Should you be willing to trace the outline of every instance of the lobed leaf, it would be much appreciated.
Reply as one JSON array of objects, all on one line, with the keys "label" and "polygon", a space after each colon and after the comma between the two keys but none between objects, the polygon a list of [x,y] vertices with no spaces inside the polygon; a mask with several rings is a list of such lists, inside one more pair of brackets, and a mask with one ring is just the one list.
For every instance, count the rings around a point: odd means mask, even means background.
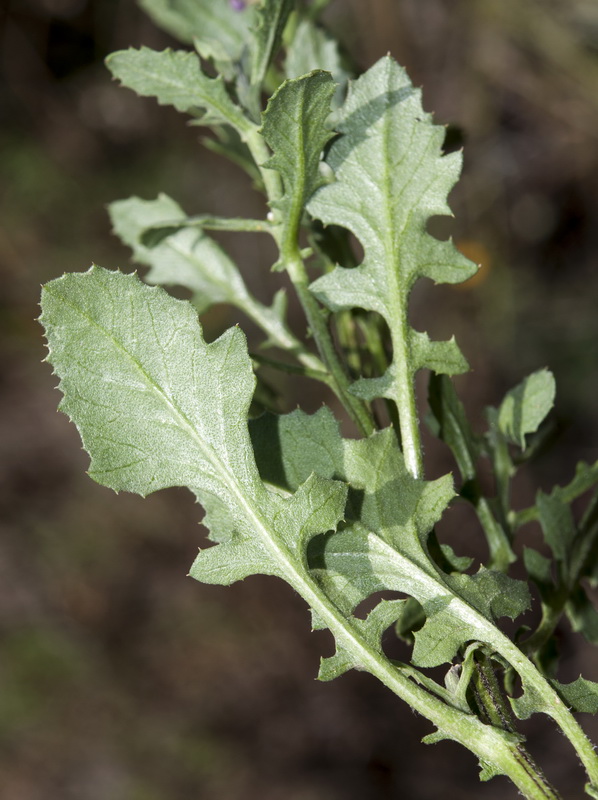
[{"label": "lobed leaf", "polygon": [[[192,301],[199,314],[215,303],[228,303],[243,311],[265,331],[268,337],[264,345],[278,346],[297,353],[301,347],[288,328],[286,321],[286,305],[284,293],[277,293],[271,306],[260,303],[249,291],[238,269],[221,247],[198,226],[175,228],[178,219],[183,227],[188,218],[178,204],[162,193],[156,200],[148,201],[135,197],[110,204],[109,211],[114,231],[132,250],[136,261],[149,266],[151,271],[144,277],[148,283],[166,286],[181,286],[193,292]],[[174,232],[159,239],[153,246],[146,243],[145,233],[163,224],[166,231],[170,225]]]},{"label": "lobed leaf", "polygon": [[110,203],[109,211],[114,231],[133,251],[135,260],[151,268],[145,279],[148,283],[169,286],[182,286],[193,291],[193,302],[199,313],[216,303],[230,303],[241,306],[250,294],[236,266],[216,242],[199,228],[183,228],[161,239],[157,245],[152,247],[145,245],[143,238],[143,233],[156,224],[186,220],[186,215],[178,204],[162,193],[155,201],[147,201],[136,197]]},{"label": "lobed leaf", "polygon": [[574,682],[567,684],[563,684],[553,680],[553,684],[564,701],[573,710],[579,712],[585,712],[594,714],[598,712],[598,683],[587,680],[580,676]]},{"label": "lobed leaf", "polygon": [[[570,684],[563,684],[553,679],[549,682],[562,700],[572,711],[594,713],[598,713],[598,683],[587,680],[581,676]],[[519,698],[510,698],[511,704],[518,718],[527,720],[532,714],[540,712],[551,714],[551,709],[547,707],[546,701],[536,692],[532,689],[528,689]]]},{"label": "lobed leaf", "polygon": [[160,105],[171,105],[181,112],[199,116],[203,124],[229,124],[238,131],[242,138],[251,130],[252,124],[229,96],[222,77],[210,78],[202,70],[198,56],[193,52],[167,50],[157,51],[145,47],[114,52],[106,59],[106,63],[115,78],[139,95],[155,97]]},{"label": "lobed leaf", "polygon": [[419,92],[413,88],[404,70],[386,56],[355,82],[340,113],[338,128],[341,134],[332,144],[325,159],[336,175],[336,181],[320,188],[308,204],[308,212],[328,225],[347,227],[360,241],[365,251],[364,263],[353,269],[338,268],[314,282],[310,288],[324,304],[334,310],[358,307],[375,311],[386,319],[393,339],[394,360],[386,375],[375,381],[361,380],[354,390],[362,397],[398,397],[406,384],[412,384],[414,372],[423,367],[450,374],[465,371],[467,365],[455,342],[432,343],[425,334],[410,330],[408,318],[408,296],[417,278],[427,277],[437,282],[459,283],[472,275],[476,267],[455,249],[450,241],[441,242],[427,233],[426,226],[431,216],[451,214],[445,198],[460,174],[461,154],[441,155],[444,129],[432,124],[430,115],[422,110]]},{"label": "lobed leaf", "polygon": [[62,409],[75,422],[91,459],[90,476],[112,489],[132,491],[144,495],[167,486],[187,486],[211,511],[211,521],[219,521],[225,530],[213,532],[218,545],[201,551],[192,569],[193,576],[206,582],[229,583],[255,573],[279,575],[296,587],[304,575],[305,549],[310,538],[335,526],[344,513],[346,486],[312,476],[288,499],[265,490],[256,468],[247,427],[247,414],[255,383],[243,333],[234,327],[210,345],[204,342],[194,307],[167,295],[163,290],[142,284],[137,277],[94,267],[88,273],[66,275],[46,285],[43,291],[41,320],[46,329],[50,360],[61,379]]},{"label": "lobed leaf", "polygon": [[[432,481],[415,480],[407,471],[392,431],[387,429],[363,440],[343,440],[329,410],[323,409],[310,417],[299,411],[277,418],[266,416],[249,424],[257,462],[263,477],[292,491],[312,468],[323,477],[340,479],[351,486],[345,513],[346,522],[336,533],[315,539],[310,546],[309,560],[312,570],[331,599],[347,614],[373,593],[384,590],[403,592],[418,601],[426,616],[425,625],[415,634],[414,663],[420,666],[434,666],[451,660],[462,645],[473,639],[495,645],[496,629],[491,621],[500,616],[516,617],[528,607],[529,595],[525,584],[498,573],[482,569],[475,575],[451,575],[443,572],[430,556],[427,545],[428,535],[454,495],[451,476]],[[401,616],[404,606],[397,606],[397,619]]]},{"label": "lobed leaf", "polygon": [[[337,526],[346,506],[347,486],[312,474],[290,497],[283,497],[263,487],[251,450],[246,417],[254,382],[242,332],[234,328],[211,344],[205,344],[193,307],[141,282],[135,277],[93,268],[88,273],[63,276],[44,287],[41,318],[47,333],[50,359],[61,379],[62,407],[73,419],[92,458],[92,475],[110,487],[146,493],[165,485],[188,485],[206,506],[211,522],[221,526],[211,532],[214,545],[200,552],[190,573],[202,581],[227,584],[258,572],[282,577],[311,604],[315,615],[334,631],[339,653],[346,652],[352,665],[360,665],[378,675],[423,713],[427,713],[446,736],[475,743],[473,750],[486,759],[502,741],[459,708],[447,706],[439,694],[417,685],[426,681],[391,665],[379,652],[379,635],[397,613],[399,604],[383,604],[360,623],[347,620],[322,592],[309,570],[306,551],[312,539]],[[490,759],[500,765],[508,754]]]}]

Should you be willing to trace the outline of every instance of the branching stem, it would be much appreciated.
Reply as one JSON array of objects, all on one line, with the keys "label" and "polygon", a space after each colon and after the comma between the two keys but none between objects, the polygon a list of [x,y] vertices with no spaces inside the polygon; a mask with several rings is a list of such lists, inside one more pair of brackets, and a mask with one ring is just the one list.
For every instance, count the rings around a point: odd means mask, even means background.
[{"label": "branching stem", "polygon": [[[336,350],[327,322],[328,313],[322,308],[309,290],[309,280],[305,266],[301,257],[297,240],[298,230],[294,231],[294,235],[287,234],[283,241],[279,228],[274,228],[274,235],[280,250],[281,261],[288,273],[305,314],[310,331],[313,336],[321,358],[330,373],[330,385],[363,435],[370,435],[375,429],[373,418],[366,405],[349,391],[350,380]],[[276,171],[263,167],[269,157],[268,149],[260,133],[256,129],[247,139],[248,146],[263,178],[270,204],[275,204],[282,196],[283,190],[280,176]]]}]

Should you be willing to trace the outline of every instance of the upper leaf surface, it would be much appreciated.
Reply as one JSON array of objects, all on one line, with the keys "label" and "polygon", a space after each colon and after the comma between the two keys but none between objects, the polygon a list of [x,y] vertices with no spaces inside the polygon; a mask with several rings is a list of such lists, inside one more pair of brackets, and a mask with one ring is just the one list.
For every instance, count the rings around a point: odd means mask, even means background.
[{"label": "upper leaf surface", "polygon": [[257,19],[252,50],[251,83],[257,87],[261,87],[263,81],[270,63],[277,53],[285,26],[289,16],[295,5],[294,0],[262,0],[256,11]]},{"label": "upper leaf surface", "polygon": [[112,53],[105,62],[116,79],[139,95],[155,97],[160,105],[171,105],[181,112],[197,115],[203,110],[202,122],[232,125],[243,137],[253,125],[244,115],[240,108],[234,104],[227,92],[222,77],[210,78],[202,70],[198,56],[191,52],[166,50],[156,51],[146,47],[137,50],[133,48]]},{"label": "upper leaf surface", "polygon": [[[325,223],[343,226],[352,231],[364,247],[365,257],[359,268],[348,270],[341,267],[315,281],[311,288],[322,301],[333,310],[355,307],[370,309],[384,315],[393,336],[395,360],[386,376],[372,389],[371,394],[392,397],[400,373],[410,376],[421,366],[451,374],[466,370],[466,363],[454,342],[444,343],[442,351],[423,334],[409,333],[407,314],[408,294],[418,277],[427,277],[437,282],[459,283],[472,275],[476,268],[447,241],[439,241],[426,232],[426,226],[431,216],[451,214],[446,199],[460,172],[461,156],[456,153],[444,156],[440,153],[445,129],[431,124],[431,117],[422,110],[419,91],[413,88],[404,70],[389,57],[384,57],[353,84],[346,102],[341,110],[338,129],[342,135],[332,143],[326,159],[336,175],[336,181],[319,189],[307,206],[310,213]],[[362,386],[359,396],[366,396],[367,390]]]},{"label": "upper leaf surface", "polygon": [[345,505],[346,489],[341,484],[312,477],[287,500],[265,490],[257,472],[247,428],[247,412],[255,384],[244,336],[236,327],[209,345],[203,339],[195,310],[189,303],[176,300],[159,288],[143,285],[136,276],[92,268],[88,273],[67,275],[48,284],[43,291],[41,320],[46,329],[50,351],[48,358],[61,378],[62,408],[76,424],[91,458],[90,476],[112,488],[145,494],[167,486],[187,486],[195,492],[225,529],[213,537],[223,543],[201,552],[192,571],[201,580],[227,583],[254,573],[281,575],[295,586],[304,566],[304,551],[310,536],[335,527]]},{"label": "upper leaf surface", "polygon": [[300,78],[285,81],[271,98],[263,115],[262,134],[274,154],[264,166],[278,171],[282,177],[284,188],[283,198],[276,206],[281,212],[282,223],[289,237],[295,237],[305,202],[322,183],[319,168],[322,151],[332,133],[326,122],[330,112],[330,105],[335,86],[332,77],[324,71],[316,71]]}]

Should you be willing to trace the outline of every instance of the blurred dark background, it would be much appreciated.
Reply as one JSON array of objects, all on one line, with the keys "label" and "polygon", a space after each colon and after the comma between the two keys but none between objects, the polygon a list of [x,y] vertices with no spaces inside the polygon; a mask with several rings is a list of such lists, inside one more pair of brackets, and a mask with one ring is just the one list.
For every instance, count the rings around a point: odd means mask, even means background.
[{"label": "blurred dark background", "polygon": [[[206,211],[228,215],[262,213],[258,197],[233,167],[199,146],[197,129],[186,126],[183,118],[112,84],[102,59],[114,49],[143,44],[159,48],[172,44],[129,0],[0,0],[0,322],[1,328],[0,469],[0,796],[9,800],[212,800],[359,800],[517,797],[515,789],[500,777],[480,787],[473,757],[451,742],[427,747],[418,742],[432,728],[368,676],[353,673],[327,685],[314,682],[319,658],[332,648],[326,635],[309,633],[309,616],[301,601],[275,580],[252,578],[230,588],[202,586],[184,576],[202,539],[201,512],[184,490],[171,490],[146,499],[112,493],[85,477],[87,461],[74,428],[56,409],[58,400],[36,319],[40,284],[65,272],[86,270],[92,260],[106,267],[129,267],[129,253],[111,236],[105,204],[133,194],[148,198],[167,191],[191,213]],[[389,50],[424,90],[424,104],[465,148],[464,176],[451,201],[457,217],[450,227],[460,247],[483,267],[476,279],[461,288],[418,286],[413,303],[414,321],[439,339],[455,332],[474,369],[458,383],[468,408],[480,425],[484,408],[531,371],[546,365],[557,375],[560,442],[517,486],[517,503],[531,502],[536,486],[566,480],[579,459],[597,459],[598,338],[598,2],[586,0],[336,0],[324,17],[363,70]],[[581,797],[582,775],[565,742],[546,720],[531,719],[531,747],[569,798]],[[225,239],[259,295],[266,299],[270,251],[263,240]],[[598,678],[598,661],[563,628],[563,679]],[[213,334],[237,320],[227,309],[214,309],[206,323]],[[433,472],[452,467],[446,455],[429,444]],[[313,411],[321,399],[304,394],[305,408]]]}]

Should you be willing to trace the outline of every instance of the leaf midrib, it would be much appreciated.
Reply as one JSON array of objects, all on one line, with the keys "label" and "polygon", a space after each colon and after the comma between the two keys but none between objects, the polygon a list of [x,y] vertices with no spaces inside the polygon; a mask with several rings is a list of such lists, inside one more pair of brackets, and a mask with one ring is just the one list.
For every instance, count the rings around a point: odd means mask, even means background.
[{"label": "leaf midrib", "polygon": [[[286,545],[279,543],[271,532],[267,522],[263,517],[258,505],[241,489],[242,485],[234,476],[218,456],[214,449],[204,441],[186,415],[165,393],[139,362],[129,351],[122,342],[81,307],[67,299],[64,295],[52,292],[47,284],[45,290],[51,296],[67,305],[108,338],[118,350],[122,352],[140,373],[151,390],[159,397],[197,444],[202,454],[214,467],[223,484],[237,500],[247,519],[253,521],[266,548],[278,563],[283,566],[283,572],[291,578],[290,582],[297,585],[297,578],[303,578],[293,557]],[[267,491],[261,482],[257,482],[252,488],[260,494]]]}]

